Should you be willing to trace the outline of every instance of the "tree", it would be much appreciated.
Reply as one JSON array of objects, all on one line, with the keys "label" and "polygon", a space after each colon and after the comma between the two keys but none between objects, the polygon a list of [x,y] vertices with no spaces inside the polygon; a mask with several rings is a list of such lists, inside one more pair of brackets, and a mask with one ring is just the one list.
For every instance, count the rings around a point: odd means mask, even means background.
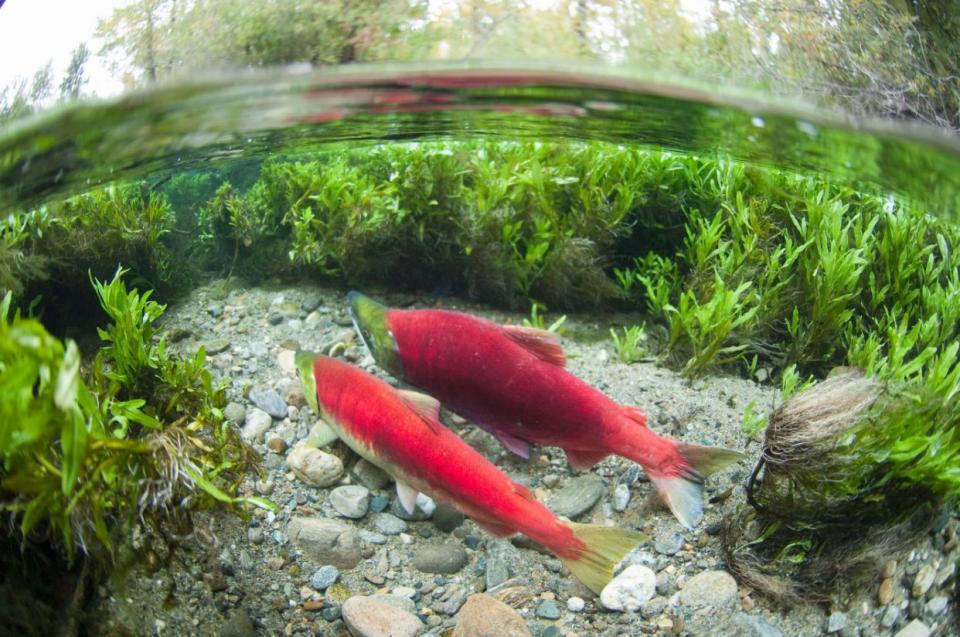
[{"label": "tree", "polygon": [[84,66],[89,59],[90,51],[85,43],[81,43],[74,50],[69,64],[60,85],[60,96],[61,100],[66,100],[78,98],[83,87],[87,80],[84,76]]},{"label": "tree", "polygon": [[39,105],[49,97],[52,89],[52,62],[48,62],[45,66],[35,72],[31,79],[19,78],[0,92],[0,122],[6,121],[27,115],[35,111]]}]

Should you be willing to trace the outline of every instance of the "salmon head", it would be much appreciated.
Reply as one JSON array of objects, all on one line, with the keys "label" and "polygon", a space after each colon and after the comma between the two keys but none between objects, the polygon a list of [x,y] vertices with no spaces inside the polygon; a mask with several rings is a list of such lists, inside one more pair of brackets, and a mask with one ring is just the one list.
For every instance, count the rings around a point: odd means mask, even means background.
[{"label": "salmon head", "polygon": [[387,319],[389,308],[356,291],[351,291],[348,295],[349,310],[353,323],[363,342],[379,366],[395,376],[403,377],[403,369],[396,340],[390,330]]}]

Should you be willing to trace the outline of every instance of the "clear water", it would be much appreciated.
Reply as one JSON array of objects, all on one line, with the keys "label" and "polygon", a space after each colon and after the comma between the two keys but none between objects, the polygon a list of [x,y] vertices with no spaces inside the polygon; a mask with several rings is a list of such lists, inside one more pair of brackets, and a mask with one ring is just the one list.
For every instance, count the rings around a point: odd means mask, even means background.
[{"label": "clear water", "polygon": [[162,178],[174,172],[239,159],[248,160],[280,153],[291,156],[329,145],[441,139],[589,139],[740,160],[750,163],[824,175],[868,192],[901,196],[944,218],[953,219],[960,213],[960,141],[946,133],[922,127],[858,121],[793,103],[774,102],[758,96],[651,77],[628,76],[595,67],[433,65],[407,66],[358,66],[310,72],[267,71],[201,79],[139,91],[108,102],[78,104],[48,112],[0,131],[0,211],[23,209],[116,180],[137,177]]}]

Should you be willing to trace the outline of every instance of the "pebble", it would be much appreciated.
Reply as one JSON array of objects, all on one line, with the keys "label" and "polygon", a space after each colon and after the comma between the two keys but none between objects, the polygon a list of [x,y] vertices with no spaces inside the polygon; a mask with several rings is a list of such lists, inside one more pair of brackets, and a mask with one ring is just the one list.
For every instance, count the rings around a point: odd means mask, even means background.
[{"label": "pebble", "polygon": [[942,595],[938,595],[929,600],[926,605],[927,612],[935,616],[940,614],[945,611],[948,604],[948,598]]},{"label": "pebble", "polygon": [[662,531],[655,537],[654,547],[657,552],[663,555],[672,556],[679,552],[683,545],[684,540],[683,535],[675,531]]},{"label": "pebble", "polygon": [[276,436],[271,438],[267,443],[268,449],[274,453],[278,454],[282,454],[286,451],[287,447],[286,441],[282,438]]},{"label": "pebble", "polygon": [[300,548],[309,559],[322,564],[331,564],[342,570],[348,570],[354,568],[361,558],[361,553],[356,530],[352,527],[334,520],[319,518],[307,518],[298,516],[291,519],[287,526],[286,534],[289,541]]},{"label": "pebble", "polygon": [[557,603],[553,600],[546,599],[540,602],[536,609],[536,616],[543,619],[555,620],[560,618],[560,609]]},{"label": "pebble", "polygon": [[896,633],[895,637],[929,637],[930,633],[929,627],[918,619],[914,619],[902,629]]},{"label": "pebble", "polygon": [[391,604],[363,596],[354,596],[346,600],[341,609],[342,619],[353,637],[415,637],[423,631],[424,625],[416,615]]},{"label": "pebble", "polygon": [[600,597],[601,604],[607,609],[617,611],[637,611],[643,603],[654,597],[656,586],[656,577],[653,571],[645,566],[633,564],[618,575],[602,590]]},{"label": "pebble", "polygon": [[245,420],[246,414],[246,409],[242,404],[230,401],[224,409],[224,418],[231,423],[238,426]]},{"label": "pebble", "polygon": [[[282,349],[277,356],[277,363],[279,368],[287,375],[295,375],[297,371],[295,359],[295,352],[288,349]],[[294,404],[287,400],[288,404]]]},{"label": "pebble", "polygon": [[370,499],[370,493],[367,488],[359,485],[345,485],[333,489],[329,495],[330,503],[337,512],[337,513],[346,518],[357,519],[364,517],[368,511]]},{"label": "pebble", "polygon": [[284,400],[288,406],[293,407],[299,410],[307,405],[306,397],[301,383],[291,383],[284,393]]},{"label": "pebble", "polygon": [[362,541],[371,544],[382,545],[388,542],[388,536],[364,529],[359,530],[359,536]]},{"label": "pebble", "polygon": [[241,437],[248,442],[254,442],[260,439],[263,435],[272,425],[272,419],[270,415],[264,411],[258,408],[253,408],[245,412],[244,426],[241,432]]},{"label": "pebble", "polygon": [[574,612],[579,612],[583,611],[586,605],[585,600],[579,597],[574,596],[569,598],[566,605],[569,611]]},{"label": "pebble", "polygon": [[888,577],[881,582],[878,591],[878,600],[881,605],[886,605],[892,602],[894,592],[894,583],[892,578]]},{"label": "pebble", "polygon": [[643,603],[639,609],[642,616],[646,619],[651,619],[658,616],[663,613],[668,604],[667,598],[658,596]]},{"label": "pebble", "polygon": [[925,564],[917,573],[912,585],[911,592],[912,596],[916,598],[923,597],[928,591],[932,585],[936,575],[936,569],[933,564]]},{"label": "pebble", "polygon": [[309,485],[319,487],[326,487],[336,483],[343,473],[343,463],[338,457],[315,448],[302,445],[298,445],[288,454],[286,462],[297,478]]},{"label": "pebble", "polygon": [[829,615],[827,623],[827,633],[836,633],[842,630],[846,625],[847,621],[847,617],[844,613],[835,611]]},{"label": "pebble", "polygon": [[338,569],[332,565],[325,565],[315,571],[311,578],[311,586],[317,590],[323,591],[336,582],[340,574]]},{"label": "pebble", "polygon": [[438,529],[444,532],[448,533],[452,532],[463,523],[464,515],[458,511],[447,506],[439,505],[432,516],[433,525]]},{"label": "pebble", "polygon": [[364,459],[360,459],[353,467],[351,471],[352,475],[358,482],[372,491],[381,489],[388,484],[391,480],[388,474],[375,465]]},{"label": "pebble", "polygon": [[385,510],[389,504],[389,498],[383,494],[377,494],[373,496],[372,495],[369,506],[369,510],[374,513],[379,513]]},{"label": "pebble", "polygon": [[881,625],[887,628],[892,628],[896,623],[899,618],[900,612],[898,608],[894,605],[890,605],[885,608],[880,620]]},{"label": "pebble", "polygon": [[511,561],[521,559],[520,552],[507,538],[489,539],[486,544],[486,561],[485,576],[486,590],[491,590],[511,578],[511,571],[509,565]]},{"label": "pebble", "polygon": [[699,608],[708,607],[733,609],[738,606],[739,598],[737,584],[733,577],[725,571],[706,571],[697,574],[689,580],[681,591],[679,597],[680,605],[690,608]]},{"label": "pebble", "polygon": [[275,418],[280,419],[287,417],[287,405],[273,388],[257,387],[251,390],[249,396],[250,400],[258,407]]},{"label": "pebble", "polygon": [[672,594],[674,590],[673,581],[671,575],[665,570],[660,570],[656,576],[656,589],[658,594],[666,596]]},{"label": "pebble", "polygon": [[260,527],[252,527],[248,529],[248,539],[250,543],[254,544],[258,544],[262,543],[264,535],[263,529]]},{"label": "pebble", "polygon": [[213,355],[221,353],[230,348],[231,342],[225,339],[215,339],[210,341],[205,342],[203,346],[207,355]]},{"label": "pebble", "polygon": [[403,596],[393,593],[389,594],[375,594],[370,596],[371,599],[376,601],[385,603],[396,607],[411,613],[416,613],[416,604],[410,596]]},{"label": "pebble", "polygon": [[595,474],[588,474],[571,479],[558,491],[552,495],[547,502],[548,507],[557,514],[572,519],[584,514],[593,507],[603,494],[604,488],[603,480]]},{"label": "pebble", "polygon": [[614,488],[613,498],[613,502],[612,504],[615,511],[622,512],[626,509],[631,496],[629,487],[626,484],[620,483]]},{"label": "pebble", "polygon": [[891,578],[895,576],[897,565],[897,560],[888,560],[884,565],[882,572],[882,578]]},{"label": "pebble", "polygon": [[777,627],[771,624],[765,619],[759,616],[740,612],[733,616],[731,620],[731,624],[740,631],[736,634],[742,637],[783,637],[783,632]]},{"label": "pebble", "polygon": [[447,543],[436,545],[430,545],[420,548],[416,553],[413,559],[413,566],[421,572],[430,573],[451,574],[459,572],[467,562],[467,553],[460,544]]},{"label": "pebble", "polygon": [[380,532],[389,536],[394,535],[398,535],[406,530],[407,525],[404,521],[393,515],[388,513],[377,513],[373,519],[373,526]]},{"label": "pebble", "polygon": [[484,593],[480,593],[469,596],[459,613],[458,620],[451,637],[532,637],[522,617],[512,608],[506,604]]}]

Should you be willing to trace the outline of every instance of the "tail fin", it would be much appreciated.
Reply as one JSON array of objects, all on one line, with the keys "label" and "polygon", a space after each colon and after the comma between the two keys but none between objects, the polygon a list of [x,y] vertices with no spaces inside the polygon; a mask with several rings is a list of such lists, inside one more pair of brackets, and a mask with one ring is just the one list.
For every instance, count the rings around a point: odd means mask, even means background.
[{"label": "tail fin", "polygon": [[654,474],[647,472],[662,498],[681,523],[688,528],[694,528],[702,518],[703,507],[702,494],[704,477],[746,457],[742,454],[728,449],[678,443],[677,450],[683,462],[672,472]]},{"label": "tail fin", "polygon": [[598,595],[613,577],[613,572],[618,563],[624,559],[637,545],[649,538],[639,532],[631,530],[587,524],[569,523],[575,537],[585,544],[586,548],[576,557],[560,557],[576,578]]}]

